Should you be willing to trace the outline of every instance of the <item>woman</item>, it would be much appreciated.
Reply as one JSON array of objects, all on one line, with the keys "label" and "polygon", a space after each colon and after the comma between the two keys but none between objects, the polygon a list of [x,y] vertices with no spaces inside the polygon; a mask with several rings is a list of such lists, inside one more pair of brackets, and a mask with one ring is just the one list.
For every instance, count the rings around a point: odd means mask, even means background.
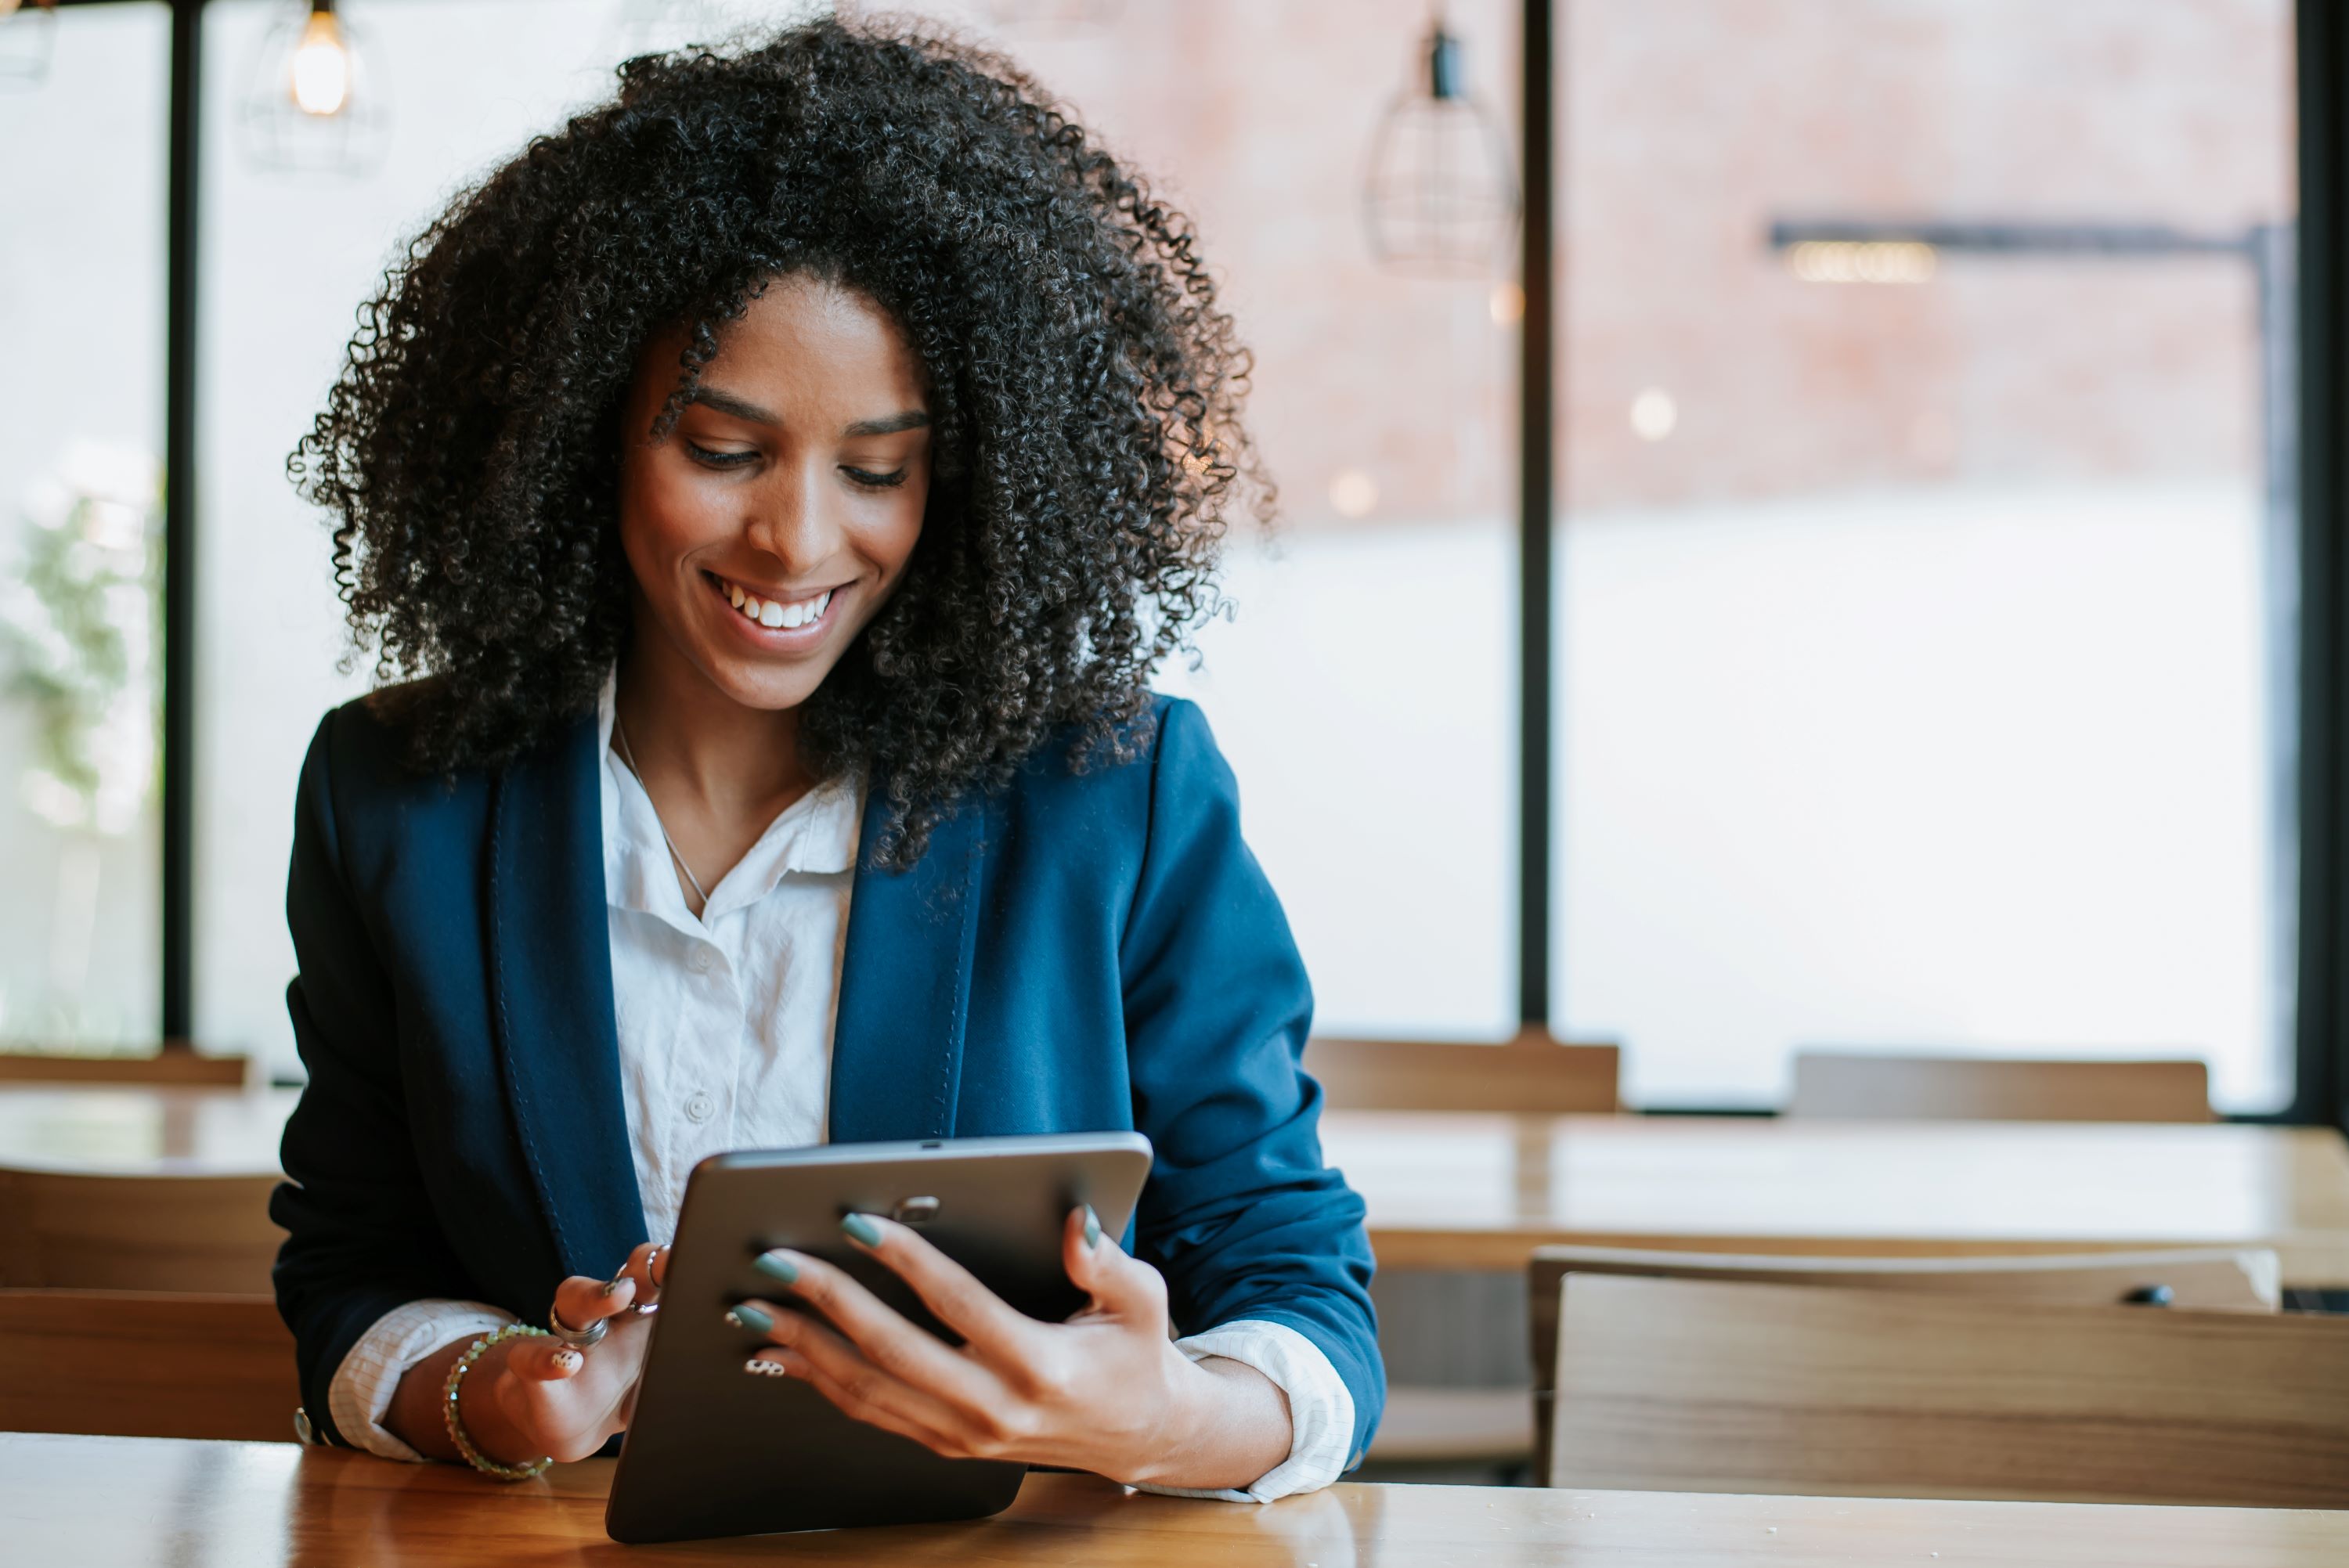
[{"label": "woman", "polygon": [[1139,1128],[1157,1150],[1127,1247],[1071,1214],[1065,1261],[1092,1305],[1065,1325],[1023,1319],[907,1230],[861,1215],[845,1227],[968,1338],[950,1350],[812,1258],[771,1254],[777,1291],[737,1315],[768,1341],[744,1370],[802,1377],[844,1411],[942,1452],[1069,1466],[1165,1490],[1263,1499],[1325,1483],[1360,1457],[1381,1403],[1361,1202],[1319,1159],[1317,1089],[1298,1069],[1310,995],[1279,907],[1238,833],[1236,788],[1195,709],[1148,695],[1145,676],[1216,604],[1209,574],[1226,517],[1260,488],[1238,415],[1247,366],[1183,222],[1007,64],[957,45],[825,19],[750,49],[631,60],[618,98],[533,143],[427,230],[369,305],[330,404],[289,464],[306,496],[335,513],[339,588],[388,686],[323,721],[302,773],[288,905],[301,969],[288,1000],[310,1080],[286,1131],[277,1286],[317,1439],[513,1475],[596,1451],[626,1427],[669,1233],[693,1162],[720,1150],[850,1140]]}]

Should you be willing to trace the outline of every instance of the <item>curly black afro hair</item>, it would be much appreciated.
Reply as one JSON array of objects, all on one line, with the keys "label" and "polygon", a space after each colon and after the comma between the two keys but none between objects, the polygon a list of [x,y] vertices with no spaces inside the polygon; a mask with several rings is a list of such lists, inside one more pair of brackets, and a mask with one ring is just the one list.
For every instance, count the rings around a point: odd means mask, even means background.
[{"label": "curly black afro hair", "polygon": [[[801,746],[819,772],[866,764],[886,788],[885,861],[910,863],[959,794],[997,785],[1063,726],[1079,762],[1133,754],[1151,670],[1219,607],[1211,573],[1229,517],[1272,504],[1239,418],[1250,363],[1194,245],[1193,229],[1009,61],[906,24],[824,18],[745,44],[634,58],[619,67],[619,96],[533,142],[425,229],[367,303],[328,405],[287,462],[301,493],[333,514],[336,577],[357,642],[375,661],[416,766],[429,772],[498,765],[588,709],[628,630],[627,568],[617,542],[616,483],[623,437],[664,438],[730,322],[771,277],[808,273],[865,294],[898,322],[931,385],[935,476],[921,538],[898,590],[802,711]],[[676,385],[650,432],[622,432],[619,411],[643,344],[680,324],[688,330]]]}]

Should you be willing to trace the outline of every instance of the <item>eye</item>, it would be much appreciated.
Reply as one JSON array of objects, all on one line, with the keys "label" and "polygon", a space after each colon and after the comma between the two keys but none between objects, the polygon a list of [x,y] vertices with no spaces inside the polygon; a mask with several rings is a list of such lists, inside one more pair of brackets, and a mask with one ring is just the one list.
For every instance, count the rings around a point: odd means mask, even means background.
[{"label": "eye", "polygon": [[756,450],[719,451],[703,447],[688,439],[684,444],[692,460],[705,467],[715,469],[732,469],[755,461],[760,455]]},{"label": "eye", "polygon": [[843,467],[842,470],[856,484],[864,488],[878,490],[895,488],[902,484],[907,476],[905,468],[886,474],[876,473],[850,467]]}]

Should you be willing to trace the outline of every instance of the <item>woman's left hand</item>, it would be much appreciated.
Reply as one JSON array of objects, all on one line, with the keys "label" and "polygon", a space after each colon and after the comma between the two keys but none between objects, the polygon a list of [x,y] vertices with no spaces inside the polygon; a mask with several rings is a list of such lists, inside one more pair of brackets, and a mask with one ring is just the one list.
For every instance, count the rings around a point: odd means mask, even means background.
[{"label": "woman's left hand", "polygon": [[910,1322],[835,1266],[799,1252],[769,1253],[770,1265],[796,1272],[788,1288],[833,1326],[779,1303],[748,1301],[737,1319],[757,1332],[763,1315],[771,1345],[756,1352],[745,1372],[774,1367],[807,1382],[847,1414],[950,1457],[1007,1460],[1084,1470],[1123,1482],[1200,1489],[1246,1488],[1286,1459],[1292,1442],[1286,1395],[1259,1371],[1224,1358],[1193,1362],[1173,1345],[1164,1279],[1102,1233],[1089,1208],[1071,1213],[1063,1235],[1066,1271],[1092,1304],[1062,1325],[1040,1322],[1019,1313],[914,1231],[876,1216],[851,1215],[842,1227],[852,1242],[892,1268],[965,1343],[954,1347]]}]

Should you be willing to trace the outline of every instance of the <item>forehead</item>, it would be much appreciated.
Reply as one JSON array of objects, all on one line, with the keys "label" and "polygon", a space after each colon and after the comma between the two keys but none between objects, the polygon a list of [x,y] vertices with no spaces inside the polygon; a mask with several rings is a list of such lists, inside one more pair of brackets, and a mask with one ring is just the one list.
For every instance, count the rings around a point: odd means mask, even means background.
[{"label": "forehead", "polygon": [[[892,316],[870,297],[839,284],[794,274],[774,279],[747,303],[743,315],[719,328],[718,353],[702,373],[702,382],[781,412],[847,409],[849,420],[926,407],[919,361]],[[674,367],[675,349],[661,357]]]}]

